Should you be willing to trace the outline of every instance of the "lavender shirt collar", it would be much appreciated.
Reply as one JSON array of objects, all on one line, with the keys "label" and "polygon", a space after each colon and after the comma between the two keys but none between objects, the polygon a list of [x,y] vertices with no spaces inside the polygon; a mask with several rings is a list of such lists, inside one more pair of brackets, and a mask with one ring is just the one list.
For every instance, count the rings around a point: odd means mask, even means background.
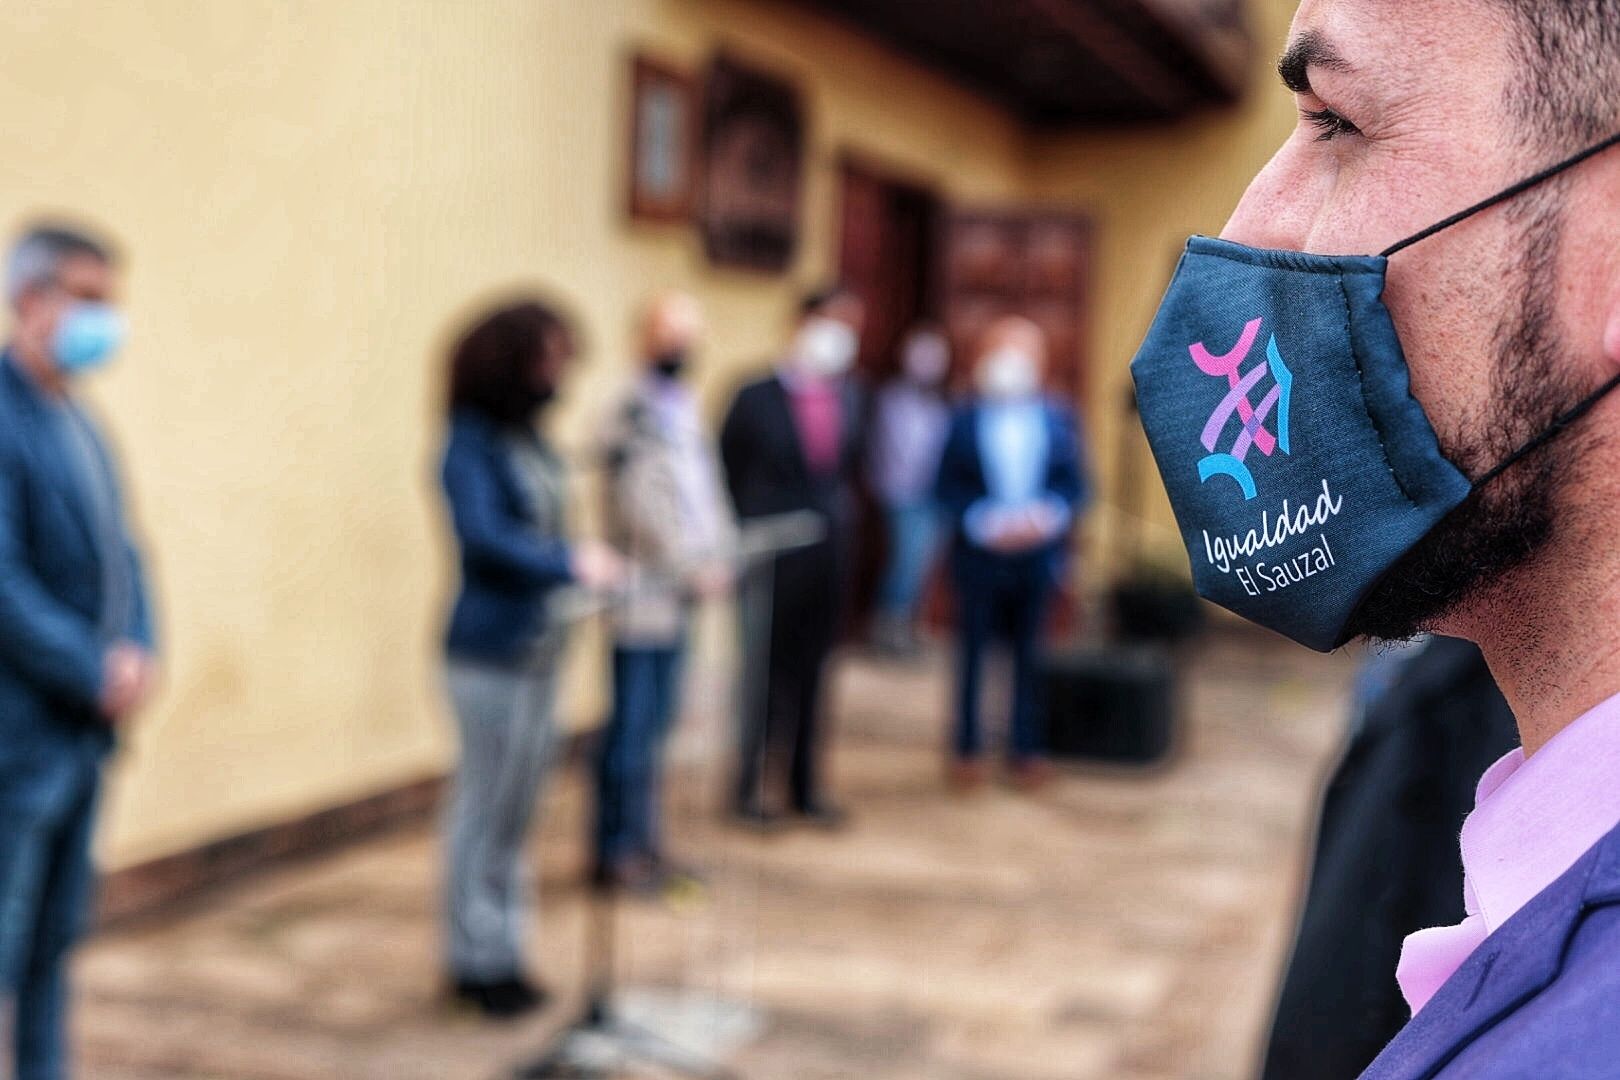
[{"label": "lavender shirt collar", "polygon": [[[1588,909],[1620,903],[1620,798],[1620,698],[1619,694],[1583,715],[1528,760],[1515,751],[1488,770],[1479,788],[1480,802],[1464,827],[1463,846],[1471,915],[1487,930],[1482,939],[1441,982],[1421,1010],[1364,1075],[1362,1080],[1402,1080],[1432,1076],[1464,1047],[1502,1021],[1552,983],[1564,964],[1566,944]],[[1413,959],[1411,938],[1401,965],[1428,958]]]},{"label": "lavender shirt collar", "polygon": [[1579,717],[1528,759],[1521,748],[1511,751],[1487,770],[1476,789],[1476,806],[1463,825],[1460,845],[1465,874],[1465,917],[1460,925],[1420,930],[1406,940],[1397,974],[1402,990],[1415,1014],[1484,940],[1564,872],[1620,822],[1620,695],[1616,695]]}]

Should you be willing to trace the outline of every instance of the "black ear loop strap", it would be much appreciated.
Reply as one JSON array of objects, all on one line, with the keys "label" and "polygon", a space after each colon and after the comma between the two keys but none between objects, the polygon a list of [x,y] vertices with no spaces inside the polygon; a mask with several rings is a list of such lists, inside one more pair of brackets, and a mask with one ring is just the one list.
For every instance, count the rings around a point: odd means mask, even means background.
[{"label": "black ear loop strap", "polygon": [[1620,144],[1620,132],[1561,162],[1547,168],[1476,204],[1454,214],[1386,248],[1380,255],[1386,258],[1500,203],[1509,200],[1594,156]]},{"label": "black ear loop strap", "polygon": [[1593,408],[1606,396],[1620,385],[1620,374],[1616,374],[1601,385],[1598,389],[1561,415],[1543,431],[1525,443],[1472,483],[1474,489],[1482,487],[1520,460],[1556,437]]},{"label": "black ear loop strap", "polygon": [[[1488,198],[1448,217],[1388,247],[1380,255],[1386,258],[1498,204],[1508,200],[1597,155],[1620,144],[1620,132],[1576,154],[1535,174]],[[1476,490],[1494,479],[1510,467],[1556,437],[1591,410],[1601,400],[1620,385],[1620,373],[1609,379],[1595,391],[1554,420],[1549,427],[1525,443],[1471,484]]]}]

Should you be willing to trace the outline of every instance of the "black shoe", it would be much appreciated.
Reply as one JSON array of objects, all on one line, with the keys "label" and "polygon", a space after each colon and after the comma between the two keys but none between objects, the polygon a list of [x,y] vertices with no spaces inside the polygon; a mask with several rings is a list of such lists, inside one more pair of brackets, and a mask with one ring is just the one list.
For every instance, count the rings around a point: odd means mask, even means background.
[{"label": "black shoe", "polygon": [[730,820],[737,826],[759,833],[769,833],[778,831],[782,824],[782,816],[760,804],[751,802],[734,806],[730,814]]},{"label": "black shoe", "polygon": [[543,1009],[549,1001],[551,996],[549,989],[542,985],[533,982],[520,975],[503,981],[497,985],[497,993],[505,1003],[520,1013]]},{"label": "black shoe", "polygon": [[850,822],[850,816],[846,810],[834,804],[817,801],[808,804],[795,811],[797,817],[805,825],[827,832],[836,832],[847,828]]},{"label": "black shoe", "polygon": [[470,1007],[485,1017],[493,1019],[511,1019],[543,1007],[550,995],[547,990],[520,977],[492,981],[455,979],[449,992],[452,1001],[464,1007]]}]

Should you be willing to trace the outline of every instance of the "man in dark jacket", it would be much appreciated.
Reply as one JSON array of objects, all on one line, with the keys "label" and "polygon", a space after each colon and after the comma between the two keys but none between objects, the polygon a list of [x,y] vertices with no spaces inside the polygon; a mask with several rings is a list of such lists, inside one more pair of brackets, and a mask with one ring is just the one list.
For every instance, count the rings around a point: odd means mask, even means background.
[{"label": "man in dark jacket", "polygon": [[1453,638],[1434,638],[1373,659],[1364,670],[1346,750],[1325,791],[1313,866],[1293,955],[1284,977],[1263,1074],[1266,1080],[1354,1080],[1412,1015],[1394,975],[1405,936],[1420,929],[1457,922],[1463,915],[1463,872],[1456,855],[1458,829],[1474,803],[1475,778],[1519,742],[1512,714],[1476,646]]},{"label": "man in dark jacket", "polygon": [[819,543],[779,556],[774,569],[764,686],[745,706],[732,808],[741,821],[769,825],[776,809],[764,790],[768,773],[779,767],[787,773],[788,810],[814,824],[832,828],[842,823],[843,813],[827,799],[819,766],[821,693],[826,660],[834,642],[847,589],[854,486],[861,442],[861,395],[847,374],[858,352],[864,309],[856,295],[837,287],[816,292],[804,300],[793,342],[773,373],[739,389],[721,428],[720,453],[731,498],[740,521],[809,510],[824,519],[827,534]]},{"label": "man in dark jacket", "polygon": [[17,1080],[58,1080],[65,1075],[66,954],[87,921],[92,885],[90,851],[101,766],[117,728],[143,704],[152,686],[151,627],[141,566],[127,535],[113,463],[90,421],[71,395],[74,377],[110,360],[122,338],[122,321],[110,303],[115,271],[107,248],[76,230],[39,227],[25,234],[10,252],[5,285],[14,316],[12,336],[0,356],[0,988],[10,999]]},{"label": "man in dark jacket", "polygon": [[1015,676],[1007,754],[1015,781],[1026,788],[1038,785],[1047,776],[1039,694],[1039,645],[1051,599],[1059,587],[1071,528],[1086,499],[1078,424],[1072,410],[1042,393],[1048,349],[1038,325],[1020,317],[1004,317],[986,329],[975,363],[976,396],[954,419],[941,460],[935,495],[953,526],[951,565],[957,597],[959,640],[957,717],[951,749],[950,775],[954,785],[967,790],[983,782],[984,737],[979,720],[980,674],[984,653],[994,638],[1005,638],[1012,647]]}]

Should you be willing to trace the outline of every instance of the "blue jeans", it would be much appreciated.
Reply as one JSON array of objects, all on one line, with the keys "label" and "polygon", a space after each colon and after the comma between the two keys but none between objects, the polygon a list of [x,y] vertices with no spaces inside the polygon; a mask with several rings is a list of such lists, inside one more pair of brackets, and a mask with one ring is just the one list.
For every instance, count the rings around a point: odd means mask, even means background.
[{"label": "blue jeans", "polygon": [[885,508],[889,539],[887,563],[878,592],[878,605],[883,615],[908,619],[913,616],[937,550],[940,533],[939,513],[935,505],[927,501],[913,504],[891,505]]},{"label": "blue jeans", "polygon": [[1008,744],[1009,757],[1018,762],[1039,757],[1045,752],[1039,664],[1041,637],[1045,616],[1056,584],[1046,557],[985,557],[972,573],[957,575],[959,636],[957,721],[952,750],[961,759],[977,758],[985,749],[980,714],[980,675],[984,653],[993,642],[1000,639],[1011,645],[1014,684]]},{"label": "blue jeans", "polygon": [[597,808],[596,855],[602,866],[635,857],[657,857],[660,853],[660,813],[663,745],[679,708],[682,647],[619,647],[613,651],[613,709],[599,746],[597,765]]},{"label": "blue jeans", "polygon": [[100,782],[100,756],[87,752],[68,751],[41,757],[16,772],[0,767],[0,992],[11,1000],[16,1080],[63,1080],[68,1074],[66,961],[69,950],[86,929],[94,881],[90,849]]}]

